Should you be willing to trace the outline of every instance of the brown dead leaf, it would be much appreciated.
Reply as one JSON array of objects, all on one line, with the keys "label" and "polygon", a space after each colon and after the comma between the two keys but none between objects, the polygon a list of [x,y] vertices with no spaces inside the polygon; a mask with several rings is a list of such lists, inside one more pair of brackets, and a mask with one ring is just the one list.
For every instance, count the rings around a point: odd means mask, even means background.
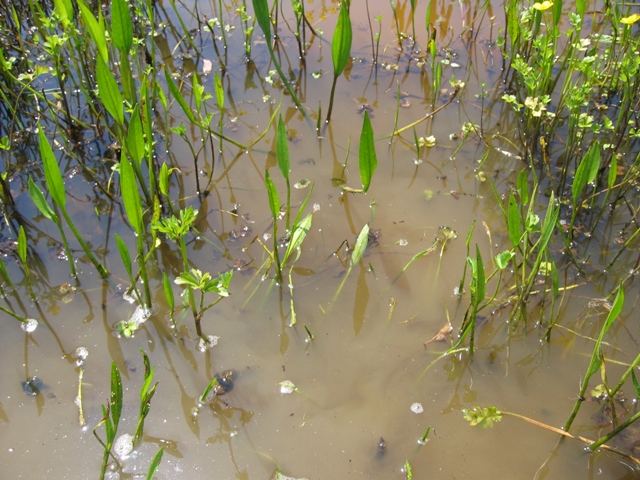
[{"label": "brown dead leaf", "polygon": [[447,322],[438,332],[434,337],[424,343],[425,346],[430,343],[435,342],[441,342],[448,341],[450,337],[453,330],[453,327],[451,323]]}]

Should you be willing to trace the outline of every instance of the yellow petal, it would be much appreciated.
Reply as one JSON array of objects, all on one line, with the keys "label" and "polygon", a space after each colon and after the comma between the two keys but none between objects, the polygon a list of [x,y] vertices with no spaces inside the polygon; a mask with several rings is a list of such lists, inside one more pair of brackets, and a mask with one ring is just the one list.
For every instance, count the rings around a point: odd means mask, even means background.
[{"label": "yellow petal", "polygon": [[627,17],[625,17],[621,19],[621,23],[627,25],[631,25],[635,23],[639,20],[640,20],[640,14],[634,14]]},{"label": "yellow petal", "polygon": [[540,3],[535,3],[532,5],[532,9],[533,8],[540,11],[544,11],[553,6],[553,2],[549,0],[546,0]]}]

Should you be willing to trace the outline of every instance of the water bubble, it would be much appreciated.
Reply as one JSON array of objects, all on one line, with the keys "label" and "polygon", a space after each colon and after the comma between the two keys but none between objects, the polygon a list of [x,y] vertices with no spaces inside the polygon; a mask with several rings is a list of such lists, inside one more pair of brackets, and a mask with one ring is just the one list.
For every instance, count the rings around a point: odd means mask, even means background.
[{"label": "water bubble", "polygon": [[38,326],[38,322],[36,319],[31,318],[27,319],[26,320],[26,321],[22,323],[21,327],[25,332],[30,333],[34,332]]},{"label": "water bubble", "polygon": [[423,412],[424,410],[423,406],[419,403],[415,402],[417,403],[413,403],[410,408],[413,413],[419,414]]},{"label": "water bubble", "polygon": [[124,460],[130,455],[133,450],[133,436],[125,433],[120,436],[116,441],[113,446],[113,450],[115,454],[120,460]]},{"label": "water bubble", "polygon": [[280,393],[284,395],[292,393],[295,389],[296,388],[292,381],[288,381],[290,380],[287,380],[280,382]]},{"label": "water bubble", "polygon": [[215,347],[218,343],[218,342],[220,338],[221,337],[210,335],[206,337],[206,342],[205,339],[201,338],[198,343],[198,349],[202,352],[204,352],[209,349]]}]

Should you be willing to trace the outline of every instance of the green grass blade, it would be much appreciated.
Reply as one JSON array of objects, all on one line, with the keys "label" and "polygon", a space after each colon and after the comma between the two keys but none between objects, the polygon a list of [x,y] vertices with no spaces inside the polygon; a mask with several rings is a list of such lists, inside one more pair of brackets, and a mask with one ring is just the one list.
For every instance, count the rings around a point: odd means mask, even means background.
[{"label": "green grass blade", "polygon": [[112,0],[111,11],[111,34],[114,46],[119,49],[127,53],[130,51],[133,43],[133,27],[128,5],[126,0]]},{"label": "green grass blade", "polygon": [[127,216],[131,225],[139,236],[143,235],[144,231],[141,201],[135,174],[132,166],[124,151],[121,156],[120,167],[121,193],[123,202]]},{"label": "green grass blade", "polygon": [[39,147],[44,167],[45,178],[48,190],[54,202],[63,210],[66,204],[66,198],[65,189],[60,170],[52,149],[47,139],[41,126],[38,126],[39,143]]},{"label": "green grass blade", "polygon": [[28,182],[29,193],[34,203],[43,216],[49,220],[58,224],[59,220],[55,212],[51,208],[45,198],[42,192],[35,184],[30,175]]},{"label": "green grass blade", "polygon": [[163,455],[163,448],[160,448],[153,458],[148,470],[147,477],[146,475],[146,480],[153,480],[154,477],[158,469],[162,459]]},{"label": "green grass blade", "polygon": [[99,20],[96,20],[88,7],[83,0],[77,0],[78,5],[83,21],[88,32],[95,44],[99,55],[103,62],[107,63],[109,59],[108,50],[106,39],[104,24],[101,15]]},{"label": "green grass blade", "polygon": [[365,224],[358,236],[350,260],[350,268],[358,264],[363,257],[368,244],[368,240],[369,232],[370,228],[368,224]]},{"label": "green grass blade", "polygon": [[124,125],[123,99],[117,83],[111,71],[102,59],[98,57],[97,62],[97,70],[96,74],[99,91],[99,96],[108,112],[110,113],[119,125]]},{"label": "green grass blade", "polygon": [[542,252],[546,248],[557,222],[559,214],[559,207],[555,205],[555,198],[552,192],[549,202],[549,205],[541,229],[541,234],[537,243],[539,252]]},{"label": "green grass blade", "polygon": [[374,135],[368,113],[365,111],[359,147],[359,161],[360,175],[364,192],[368,192],[372,177],[377,167],[377,159],[374,142]]},{"label": "green grass blade", "polygon": [[332,58],[334,69],[334,77],[341,75],[349,58],[352,44],[352,28],[346,1],[343,0],[341,4],[337,23],[332,42]]},{"label": "green grass blade", "polygon": [[175,307],[175,302],[172,285],[166,273],[167,272],[163,272],[163,287],[166,301],[170,311],[173,311]]},{"label": "green grass blade", "polygon": [[26,271],[27,269],[27,243],[26,234],[23,225],[20,225],[19,229],[18,238],[18,255]]}]

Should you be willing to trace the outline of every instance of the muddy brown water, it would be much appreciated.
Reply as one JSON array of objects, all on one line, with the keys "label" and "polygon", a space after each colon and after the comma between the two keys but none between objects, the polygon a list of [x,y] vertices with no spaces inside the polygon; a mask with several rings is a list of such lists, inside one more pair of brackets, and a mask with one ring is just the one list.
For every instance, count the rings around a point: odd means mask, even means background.
[{"label": "muddy brown water", "polygon": [[[292,274],[298,325],[291,326],[288,278],[282,289],[258,270],[267,258],[256,237],[271,248],[272,223],[262,177],[268,167],[283,202],[286,186],[275,165],[275,129],[249,153],[223,144],[222,153],[205,149],[196,170],[185,142],[173,134],[162,157],[178,165],[182,173],[173,185],[177,205],[198,208],[200,238],[190,237],[189,256],[194,266],[213,273],[228,270],[238,260],[249,264],[234,274],[229,297],[207,312],[202,322],[205,333],[221,337],[218,345],[204,353],[198,351],[192,317],[177,314],[179,329],[170,330],[159,270],[152,268],[154,314],[131,339],[116,338],[114,324],[131,316],[135,307],[121,297],[127,281],[111,234],[118,232],[134,250],[134,235],[119,218],[110,223],[84,213],[82,227],[95,245],[105,246],[112,279],[103,285],[89,263],[77,262],[82,272],[77,292],[68,301],[54,289],[69,280],[66,262],[56,259],[41,241],[35,245],[43,260],[49,281],[36,284],[40,311],[22,291],[27,310],[42,321],[38,330],[27,336],[12,319],[4,319],[1,338],[0,471],[2,478],[95,478],[99,473],[102,450],[92,431],[109,396],[110,362],[115,361],[123,375],[125,405],[119,433],[134,433],[144,368],[139,350],[147,351],[159,385],[145,424],[143,442],[110,478],[143,478],[154,452],[162,445],[166,451],[156,478],[206,478],[271,479],[278,468],[291,478],[405,478],[402,468],[408,459],[415,478],[638,478],[628,459],[605,452],[589,454],[579,440],[558,441],[558,435],[509,416],[487,430],[469,426],[461,410],[490,404],[558,428],[565,423],[577,395],[592,348],[591,340],[571,333],[578,327],[584,336],[595,337],[607,311],[587,307],[588,302],[607,293],[616,282],[615,272],[568,293],[550,343],[542,339],[540,308],[533,298],[528,326],[510,327],[507,310],[496,311],[477,331],[477,353],[447,356],[427,368],[449,344],[434,342],[423,346],[450,318],[456,335],[470,296],[455,294],[466,260],[465,238],[473,222],[477,222],[471,244],[479,244],[486,258],[504,249],[509,238],[489,183],[478,179],[480,169],[504,193],[520,168],[517,147],[513,114],[500,102],[501,54],[493,41],[504,24],[500,4],[489,8],[475,25],[473,41],[464,27],[481,10],[479,5],[437,2],[438,41],[449,46],[438,57],[450,56],[437,102],[439,107],[449,99],[451,74],[467,82],[464,92],[434,118],[416,127],[417,136],[436,136],[435,146],[423,149],[417,163],[411,130],[392,142],[377,140],[378,167],[367,195],[343,193],[335,178],[359,188],[358,147],[363,109],[369,109],[376,138],[393,132],[398,83],[406,101],[399,111],[398,127],[422,117],[430,106],[430,78],[406,51],[398,51],[391,11],[385,1],[370,4],[372,18],[382,13],[381,66],[372,68],[367,14],[361,6],[354,11],[354,62],[338,83],[333,120],[320,139],[285,96],[282,111],[290,135],[291,181],[308,180],[314,185],[307,209],[314,220]],[[243,142],[262,133],[283,91],[263,81],[271,68],[257,25],[252,55],[258,71],[250,75],[242,62],[240,25],[236,18],[230,36],[227,95],[234,100],[225,119],[227,132]],[[332,76],[330,43],[314,39],[302,75],[305,106],[326,108]],[[622,325],[612,331],[610,359],[628,363],[636,355],[638,330],[632,314],[638,292],[630,288]],[[367,221],[379,234],[336,297],[349,258],[342,241],[352,244]],[[234,389],[192,415],[198,398],[215,374],[229,369],[236,370]],[[515,143],[495,139],[487,161],[478,169],[485,144],[471,137],[454,156],[464,122],[482,123],[488,135],[501,134]],[[202,59],[183,57],[168,29],[160,33],[157,45],[168,50],[173,68],[202,70]],[[572,432],[595,439],[604,431],[592,418],[598,406],[586,401]],[[88,349],[82,394],[86,428],[80,426],[76,404],[78,370],[74,353],[79,346]],[[442,226],[457,232],[440,257],[440,250],[419,259],[398,277],[413,255],[430,247]],[[336,5],[308,3],[307,12],[329,39],[335,15],[323,16]],[[180,262],[176,247],[167,241],[158,254],[158,263],[174,275]],[[25,394],[20,383],[33,376],[40,377],[49,389],[34,397]],[[15,192],[23,214],[36,214],[25,192]],[[295,216],[309,188],[291,190]],[[400,4],[401,28],[409,33],[408,1]],[[288,54],[295,60],[295,43],[288,32],[281,32]],[[217,63],[211,41],[203,45],[203,57]],[[165,120],[174,127],[182,121],[176,106]],[[200,76],[206,90],[213,93],[213,74]],[[201,16],[217,17],[212,5],[200,5]],[[282,381],[294,382],[297,392],[280,393]],[[68,184],[78,192],[91,188],[75,178]],[[625,368],[611,363],[608,373],[616,379]],[[197,178],[210,191],[207,197],[197,195]],[[426,445],[417,442],[429,427],[431,431]],[[487,94],[484,105],[478,97],[482,83]],[[188,137],[198,144],[198,132],[189,130]],[[593,252],[601,250],[601,239],[593,241]],[[17,265],[9,264],[10,272],[20,275]],[[73,203],[80,216],[85,205]],[[411,411],[418,402],[424,411]],[[420,5],[416,18],[425,16]]]}]

